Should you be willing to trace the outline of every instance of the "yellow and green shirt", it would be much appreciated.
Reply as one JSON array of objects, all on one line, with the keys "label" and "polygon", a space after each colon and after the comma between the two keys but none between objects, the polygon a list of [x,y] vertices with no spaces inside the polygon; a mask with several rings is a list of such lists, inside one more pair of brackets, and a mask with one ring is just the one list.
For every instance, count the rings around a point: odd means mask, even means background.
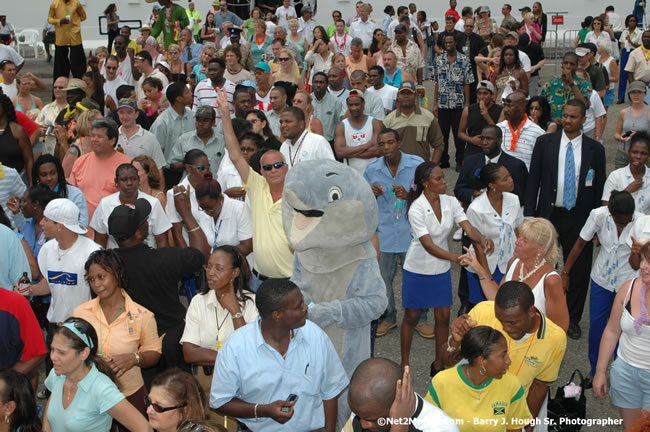
[{"label": "yellow and green shirt", "polygon": [[488,382],[480,386],[473,385],[462,371],[462,364],[454,368],[447,369],[439,373],[433,378],[425,399],[439,407],[455,421],[461,432],[503,432],[507,430],[523,428],[528,425],[533,418],[528,408],[523,387],[517,378],[512,374],[508,372],[500,379],[491,378]]},{"label": "yellow and green shirt", "polygon": [[551,384],[557,379],[562,360],[565,354],[567,341],[565,332],[538,310],[538,319],[540,323],[536,332],[522,341],[513,340],[503,329],[501,322],[496,318],[494,310],[494,301],[484,301],[475,306],[469,313],[472,320],[477,322],[477,325],[485,325],[500,331],[506,339],[508,350],[508,354],[511,360],[509,371],[518,378],[527,393],[534,380],[547,384]]}]

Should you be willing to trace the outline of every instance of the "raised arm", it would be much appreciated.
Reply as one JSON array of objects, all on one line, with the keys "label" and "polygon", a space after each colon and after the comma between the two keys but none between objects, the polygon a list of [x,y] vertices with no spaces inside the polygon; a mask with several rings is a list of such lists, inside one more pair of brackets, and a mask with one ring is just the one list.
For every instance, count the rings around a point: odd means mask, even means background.
[{"label": "raised arm", "polygon": [[218,95],[216,101],[217,109],[221,117],[225,142],[227,147],[229,156],[245,185],[247,183],[249,171],[250,168],[241,151],[239,142],[233,129],[229,106],[225,90],[218,88],[217,93]]}]

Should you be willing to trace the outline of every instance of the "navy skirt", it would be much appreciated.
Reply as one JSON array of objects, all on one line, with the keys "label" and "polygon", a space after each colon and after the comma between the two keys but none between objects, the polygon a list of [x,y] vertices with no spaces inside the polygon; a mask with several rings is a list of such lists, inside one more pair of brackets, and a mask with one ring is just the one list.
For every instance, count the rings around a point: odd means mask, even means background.
[{"label": "navy skirt", "polygon": [[402,304],[405,309],[420,309],[444,307],[450,307],[453,302],[452,293],[451,270],[441,274],[431,275],[427,275],[410,272],[404,269],[403,271]]},{"label": "navy skirt", "polygon": [[[477,274],[467,271],[468,278],[469,296],[469,300],[471,304],[475,305],[483,301],[487,300],[482,290]],[[497,285],[500,283],[504,275],[499,271],[498,266],[492,275]]]}]

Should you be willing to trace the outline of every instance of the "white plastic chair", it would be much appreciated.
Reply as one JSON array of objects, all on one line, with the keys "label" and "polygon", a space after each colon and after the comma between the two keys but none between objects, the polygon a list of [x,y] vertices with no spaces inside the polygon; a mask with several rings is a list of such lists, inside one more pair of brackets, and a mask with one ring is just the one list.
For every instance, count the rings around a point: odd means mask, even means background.
[{"label": "white plastic chair", "polygon": [[20,55],[24,56],[23,52],[26,47],[31,47],[34,51],[34,55],[35,59],[38,59],[39,51],[39,47],[45,51],[44,45],[41,39],[41,34],[38,30],[32,29],[26,29],[17,33],[16,36],[18,48],[17,50]]}]

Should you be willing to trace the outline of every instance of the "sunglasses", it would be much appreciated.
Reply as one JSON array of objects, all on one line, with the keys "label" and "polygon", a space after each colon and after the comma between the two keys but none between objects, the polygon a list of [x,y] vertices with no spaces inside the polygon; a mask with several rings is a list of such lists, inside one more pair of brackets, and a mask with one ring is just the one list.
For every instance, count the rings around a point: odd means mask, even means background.
[{"label": "sunglasses", "polygon": [[158,413],[162,413],[173,410],[185,407],[188,404],[184,403],[182,404],[177,406],[171,407],[163,407],[157,403],[153,403],[147,395],[144,399],[144,403],[147,408],[150,406]]},{"label": "sunglasses", "polygon": [[79,331],[83,337],[80,337],[89,348],[92,348],[94,345],[91,338],[88,334],[89,324],[86,322],[74,317],[69,317],[71,318],[66,319],[63,324],[73,324],[75,329]]},{"label": "sunglasses", "polygon": [[105,69],[110,70],[114,70],[118,69],[118,67],[110,66],[105,65]]},{"label": "sunglasses", "polygon": [[531,112],[533,110],[542,110],[542,107],[540,106],[531,106],[530,108]]},{"label": "sunglasses", "polygon": [[280,161],[273,164],[267,164],[262,166],[262,169],[266,171],[271,171],[273,168],[278,169],[282,168],[285,164],[285,162],[284,161]]},{"label": "sunglasses", "polygon": [[277,59],[281,62],[285,62],[290,60],[290,58],[288,57],[281,57],[283,58],[279,58]]},{"label": "sunglasses", "polygon": [[201,166],[193,165],[188,165],[191,167],[199,171],[200,172],[202,172],[210,169],[210,165],[209,164],[207,165],[199,165]]}]

